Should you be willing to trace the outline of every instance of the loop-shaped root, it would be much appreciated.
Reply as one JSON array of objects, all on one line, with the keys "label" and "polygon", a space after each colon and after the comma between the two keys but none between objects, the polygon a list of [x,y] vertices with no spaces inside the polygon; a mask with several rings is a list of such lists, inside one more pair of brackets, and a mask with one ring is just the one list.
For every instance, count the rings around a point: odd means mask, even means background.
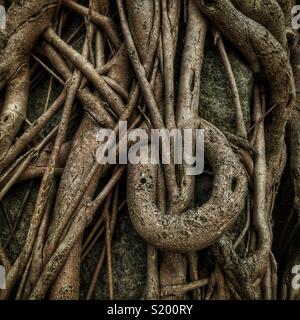
[{"label": "loop-shaped root", "polygon": [[244,169],[230,147],[226,139],[222,133],[212,125],[204,120],[201,120],[201,126],[205,131],[205,155],[213,169],[214,175],[213,191],[210,200],[202,206],[188,210],[178,215],[164,215],[158,208],[155,201],[157,174],[157,165],[149,164],[128,165],[128,206],[130,215],[133,225],[140,236],[147,242],[160,249],[175,252],[194,252],[203,249],[210,245],[224,233],[233,223],[244,207],[244,203],[248,188],[247,177]]}]

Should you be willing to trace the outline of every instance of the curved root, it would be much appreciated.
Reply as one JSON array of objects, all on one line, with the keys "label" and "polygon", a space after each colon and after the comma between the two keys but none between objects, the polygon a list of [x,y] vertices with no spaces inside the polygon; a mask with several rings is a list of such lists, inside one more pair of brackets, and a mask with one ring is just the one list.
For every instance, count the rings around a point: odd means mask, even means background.
[{"label": "curved root", "polygon": [[188,210],[178,216],[172,215],[163,215],[155,204],[157,169],[155,165],[148,164],[146,165],[128,165],[128,204],[130,216],[135,229],[144,240],[160,249],[175,252],[191,252],[200,250],[210,245],[227,230],[233,223],[244,207],[244,203],[248,188],[246,173],[236,157],[222,133],[206,121],[201,120],[201,126],[205,131],[205,152],[208,160],[213,168],[215,176],[212,195],[209,201],[201,207]]}]

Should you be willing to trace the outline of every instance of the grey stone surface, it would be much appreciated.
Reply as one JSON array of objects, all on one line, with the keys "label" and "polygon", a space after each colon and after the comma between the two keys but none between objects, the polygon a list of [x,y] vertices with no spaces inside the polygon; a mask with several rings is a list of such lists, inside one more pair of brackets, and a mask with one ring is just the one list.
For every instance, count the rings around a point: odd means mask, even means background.
[{"label": "grey stone surface", "polygon": [[[199,107],[199,112],[200,116],[216,125],[219,129],[229,131],[233,133],[235,132],[235,109],[233,95],[230,88],[230,84],[228,79],[221,59],[217,49],[212,43],[209,37],[206,46],[203,67],[201,77],[201,91]],[[250,124],[250,107],[253,85],[253,73],[242,61],[237,54],[228,49],[229,57],[236,80],[240,96],[245,123],[248,128]]]},{"label": "grey stone surface", "polygon": [[[124,212],[119,217],[113,241],[112,251],[113,257],[113,269],[114,289],[115,299],[138,299],[142,295],[146,279],[146,245],[136,233],[133,228],[128,214],[125,209]],[[82,271],[82,288],[83,294],[86,294],[87,286],[90,282],[91,278],[99,257],[102,244],[98,243],[96,249],[92,252],[83,266]],[[95,292],[94,299],[108,299],[107,276],[107,269],[105,265],[98,281]]]}]

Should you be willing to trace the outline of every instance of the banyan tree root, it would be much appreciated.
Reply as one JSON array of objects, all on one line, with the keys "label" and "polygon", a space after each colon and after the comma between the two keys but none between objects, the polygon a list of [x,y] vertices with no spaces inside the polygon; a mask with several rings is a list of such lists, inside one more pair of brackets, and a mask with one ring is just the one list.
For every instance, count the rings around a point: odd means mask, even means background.
[{"label": "banyan tree root", "polygon": [[300,93],[300,43],[298,42],[296,46],[291,50],[291,57],[292,63],[296,86],[297,99],[296,102],[295,107],[290,116],[288,124],[288,132],[287,136],[289,147],[290,165],[290,169],[292,178],[292,182],[294,191],[294,195],[293,208],[298,219],[299,226],[300,224],[300,197],[299,182],[300,174],[299,176],[300,162],[299,145],[300,131],[298,123],[300,119],[300,99],[299,101]]},{"label": "banyan tree root", "polygon": [[[262,100],[261,104],[266,104],[270,108],[275,105],[271,115],[266,121],[265,129],[260,129],[261,123],[257,118],[263,118],[264,110],[256,119],[255,139],[259,149],[256,158],[254,177],[255,189],[253,209],[254,217],[254,228],[257,233],[257,245],[253,244],[252,253],[246,259],[248,263],[242,262],[232,248],[223,253],[224,261],[220,262],[227,271],[227,277],[231,273],[237,275],[245,285],[241,296],[255,298],[261,298],[261,289],[254,286],[263,287],[264,298],[269,299],[276,296],[276,281],[272,277],[269,272],[274,265],[271,250],[271,240],[272,236],[270,216],[274,206],[274,199],[286,160],[286,156],[284,136],[285,128],[290,114],[293,108],[295,100],[295,85],[292,70],[286,50],[285,29],[285,23],[276,1],[260,2],[225,1],[212,1],[208,4],[204,1],[197,1],[199,7],[222,31],[231,42],[238,47],[248,60],[255,72],[260,69],[267,81],[268,97],[267,101]],[[267,8],[273,11],[278,18],[279,23],[275,26],[270,20],[266,19],[268,12]],[[279,67],[282,78],[278,80],[278,85],[274,77],[278,71]],[[236,23],[225,24],[230,15]],[[239,288],[239,281],[232,279],[233,283]],[[280,82],[281,92],[276,89]],[[232,247],[228,241],[225,247]],[[261,158],[265,154],[266,159]]]},{"label": "banyan tree root", "polygon": [[[262,73],[266,80],[269,94],[268,107],[276,105],[266,124],[267,155],[268,169],[268,184],[270,188],[280,179],[282,172],[277,168],[284,167],[282,164],[283,159],[282,152],[284,144],[284,136],[286,125],[289,115],[293,108],[295,101],[295,87],[293,75],[287,52],[280,42],[275,38],[277,33],[270,24],[264,22],[264,26],[254,20],[261,20],[254,17],[252,10],[249,11],[248,5],[241,5],[241,1],[236,1],[241,11],[237,10],[231,1],[227,0],[214,1],[195,0],[200,9],[222,32],[244,55],[253,69],[255,73]],[[265,7],[260,1],[261,5],[260,14],[263,16],[268,14]],[[281,29],[285,30],[284,21],[278,20],[281,25]],[[276,6],[275,1],[272,1],[273,5]]]},{"label": "banyan tree root", "polygon": [[[159,1],[144,1],[127,1],[128,17],[128,22],[130,26],[133,39],[141,60],[144,65],[148,59],[147,54],[154,41],[150,39],[155,37],[154,29],[159,36],[159,30],[161,26],[161,6]],[[159,299],[160,295],[159,288],[159,275],[158,258],[159,254],[157,249],[150,244],[147,245],[147,274],[146,287],[143,296],[147,299]],[[163,101],[162,91],[163,89],[161,70],[157,70],[154,81],[155,81],[154,88],[154,93],[156,101]],[[139,25],[144,25],[148,27],[141,32],[139,32]],[[162,198],[161,206],[163,207],[164,200]],[[163,191],[160,196],[163,196]]]},{"label": "banyan tree root", "polygon": [[151,164],[145,165],[128,165],[128,203],[131,220],[135,228],[141,237],[149,243],[162,250],[187,253],[200,250],[210,245],[226,231],[233,223],[244,207],[246,194],[248,189],[247,177],[244,169],[228,144],[227,140],[222,133],[210,124],[203,120],[201,120],[200,128],[205,129],[205,154],[214,171],[214,179],[212,196],[209,201],[199,208],[190,209],[177,216],[169,215],[164,215],[160,212],[155,203],[157,172],[157,167]]},{"label": "banyan tree root", "polygon": [[30,54],[36,42],[46,28],[51,25],[53,16],[57,7],[57,0],[46,0],[38,1],[30,0],[25,2],[27,3],[14,1],[7,13],[7,23],[5,31],[3,32],[5,40],[1,40],[0,59],[0,90],[7,86],[4,103],[0,119],[0,161],[5,157],[26,117],[29,85],[29,60]]},{"label": "banyan tree root", "polygon": [[[200,78],[204,52],[204,46],[206,37],[207,25],[206,20],[197,9],[193,2],[189,2],[187,6],[187,25],[181,65],[177,103],[171,97],[173,96],[167,93],[168,87],[173,88],[167,83],[174,82],[174,70],[170,76],[170,72],[167,68],[165,72],[166,90],[166,105],[165,118],[166,126],[170,129],[177,127],[183,130],[188,128],[195,130],[197,125],[196,121],[198,112],[200,89]],[[187,282],[187,269],[192,270],[191,274],[191,278],[194,282],[198,280],[197,264],[198,260],[195,253],[187,255],[169,252],[163,252],[160,267],[160,286],[171,286]],[[170,206],[167,210],[174,215],[180,215],[181,212],[193,206],[195,183],[195,176],[191,176],[187,175],[188,167],[185,162],[179,169],[179,177],[180,183],[176,186],[178,197]],[[165,55],[172,53],[171,58],[175,55],[172,49],[164,46]],[[170,7],[166,14],[172,16],[172,11]],[[176,25],[176,21],[173,17],[173,25]],[[177,299],[183,297],[174,295]],[[174,66],[174,59],[170,61]],[[177,47],[175,42],[172,47]],[[171,30],[177,29],[171,26]],[[177,42],[177,36],[173,35]],[[191,144],[195,143],[193,138]],[[178,12],[174,17],[179,16]]]},{"label": "banyan tree root", "polygon": [[[95,161],[94,157],[98,144],[95,138],[101,127],[86,114],[82,122],[74,139],[72,151],[67,162],[65,174],[62,178],[59,190],[60,197],[58,197],[55,210],[56,214],[50,227],[50,236],[49,243],[51,243],[51,235],[55,234],[57,229],[66,224],[70,217],[63,217],[68,212],[67,209],[81,183],[81,179],[85,178]],[[81,258],[81,241],[80,239],[71,253],[69,258],[54,285],[50,295],[52,299],[75,299],[79,297],[79,277]],[[124,89],[128,88],[130,78],[130,74],[127,72],[128,68],[128,62],[124,59],[123,55],[117,55],[118,59],[124,64],[116,62],[119,67],[117,74],[112,71],[108,72],[107,76],[118,82]],[[87,195],[93,197],[97,183],[101,176],[101,170],[94,177],[94,181],[88,190]],[[50,257],[47,246],[46,244],[45,251],[48,257]],[[101,50],[98,55],[104,54]],[[89,132],[89,137],[84,133]],[[127,78],[123,76],[127,73]],[[80,158],[82,162],[80,166]]]},{"label": "banyan tree root", "polygon": [[287,44],[286,31],[284,26],[285,24],[285,16],[277,0],[263,0],[257,1],[253,0],[247,1],[235,0],[231,0],[232,4],[240,11],[245,15],[250,18],[257,22],[266,28],[282,46],[285,50],[287,48]]},{"label": "banyan tree root", "polygon": [[[283,169],[288,158],[293,179],[294,199],[292,214],[299,212],[298,176],[299,164],[297,150],[292,147],[297,145],[299,115],[298,100],[293,111],[299,79],[298,47],[291,48],[290,16],[292,1],[188,0],[138,0],[116,1],[116,5],[105,1],[90,0],[88,8],[74,1],[25,1],[13,1],[8,11],[7,27],[0,35],[0,89],[5,89],[0,124],[0,199],[4,197],[18,180],[41,176],[42,180],[26,241],[16,261],[9,261],[4,247],[0,244],[0,260],[8,270],[6,291],[1,292],[1,298],[9,298],[16,291],[16,299],[78,299],[80,291],[80,265],[100,236],[95,234],[100,226],[96,223],[83,246],[84,233],[99,208],[104,204],[105,242],[87,297],[92,297],[101,268],[107,258],[109,297],[114,298],[112,239],[118,205],[118,185],[125,172],[125,166],[100,166],[94,156],[97,146],[96,134],[100,128],[110,128],[116,133],[119,121],[128,121],[133,128],[139,125],[144,129],[205,129],[205,157],[212,169],[213,187],[210,199],[199,207],[195,204],[195,177],[187,175],[188,165],[129,164],[127,175],[127,201],[131,220],[137,232],[147,243],[147,280],[144,296],[149,299],[184,298],[191,290],[194,298],[272,299],[277,297],[277,267],[272,251],[272,215]],[[207,28],[211,28],[233,92],[236,114],[236,132],[224,134],[210,123],[198,117],[201,74]],[[16,139],[26,117],[30,76],[30,54],[51,76],[52,81],[57,81],[65,88],[51,106],[28,128]],[[228,39],[243,55],[256,75],[253,104],[253,130],[246,131],[236,79],[225,48]],[[77,52],[70,42],[80,28],[67,39],[62,36],[65,17],[74,11],[85,20],[85,35],[82,53]],[[72,137],[70,154],[61,161],[71,114],[76,100],[80,102],[84,112],[81,122]],[[282,278],[282,299],[296,299],[300,295],[288,285],[293,264],[298,262],[298,253],[291,258]],[[36,136],[62,106],[64,106],[60,124],[38,143],[34,142]],[[197,251],[210,247],[215,264],[214,270],[204,264],[206,259]],[[107,173],[112,174],[107,183],[95,197],[99,181]],[[247,172],[233,149],[248,157]],[[245,211],[246,221],[237,234],[236,226]],[[53,140],[53,146],[44,161],[45,145]],[[285,146],[285,130],[287,122],[289,126],[287,153]],[[53,177],[61,174],[61,179],[57,188]],[[113,8],[117,10],[118,19],[109,11]],[[179,71],[175,69],[180,57],[181,67]],[[178,50],[185,38],[182,53]],[[47,106],[52,88],[48,89]],[[113,210],[110,221],[109,207]],[[295,224],[292,235],[298,230]],[[118,137],[119,145],[124,137]],[[36,46],[37,39],[43,40]]]},{"label": "banyan tree root", "polygon": [[[213,250],[218,262],[223,268],[226,275],[240,297],[248,299],[257,299],[261,298],[261,287],[266,299],[272,299],[273,295],[272,281],[268,272],[271,260],[271,230],[268,204],[272,203],[272,194],[266,195],[266,163],[265,142],[264,123],[260,122],[257,127],[257,133],[254,145],[257,151],[254,157],[254,177],[253,182],[254,192],[253,196],[252,217],[253,231],[257,236],[257,241],[256,246],[251,253],[243,258],[237,253],[233,244],[227,235],[223,235],[213,246]],[[255,122],[264,115],[264,103],[262,103],[259,87],[254,87],[254,110]]]},{"label": "banyan tree root", "polygon": [[[70,170],[66,171],[66,174],[62,178],[61,188],[64,201],[58,203],[56,214],[52,223],[49,234],[50,236],[45,246],[45,262],[49,259],[58,241],[60,236],[63,236],[62,232],[68,221],[72,212],[67,210],[68,206],[68,199],[73,202],[73,198],[77,191],[78,186],[81,186],[81,183],[74,183],[74,174],[80,180],[81,177],[85,178],[85,174],[81,167],[79,167],[77,162],[73,170],[72,167],[75,164],[74,159],[80,157],[80,154],[84,154],[83,165],[86,170],[85,172],[88,173],[90,169],[86,166],[87,162],[87,152],[86,148],[91,149],[89,158],[93,164],[94,160],[93,156],[96,146],[92,142],[93,138],[96,143],[96,131],[101,128],[89,118],[88,114],[78,131],[78,141],[75,139],[72,152],[71,152],[67,166],[71,165]],[[64,299],[78,296],[78,267],[80,264],[80,254],[81,256],[80,246],[78,241],[71,253],[62,271],[61,270],[57,280],[53,287],[51,297]],[[119,67],[117,72],[113,67],[108,74],[111,78],[115,78],[126,87],[128,83],[130,75],[126,71],[127,67],[127,63],[122,54],[117,57],[123,64],[124,72],[120,72]],[[83,139],[83,130],[91,133],[90,139]],[[97,174],[93,176],[94,181],[97,182],[99,178],[100,170]],[[93,188],[89,187],[88,193],[91,195],[96,184]],[[124,77],[124,74],[128,74],[128,78]],[[80,173],[76,173],[78,169]],[[115,65],[118,65],[117,60]],[[69,275],[72,274],[72,279]]]}]

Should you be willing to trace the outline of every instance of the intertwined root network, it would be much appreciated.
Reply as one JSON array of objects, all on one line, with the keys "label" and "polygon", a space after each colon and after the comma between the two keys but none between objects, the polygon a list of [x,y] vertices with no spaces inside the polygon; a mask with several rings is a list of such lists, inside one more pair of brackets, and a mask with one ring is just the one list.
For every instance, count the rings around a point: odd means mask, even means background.
[{"label": "intertwined root network", "polygon": [[[6,246],[0,245],[0,261],[7,269],[6,290],[0,293],[1,299],[78,299],[80,295],[80,271],[84,261],[100,238],[102,247],[86,296],[93,297],[103,266],[107,262],[108,295],[112,300],[115,296],[115,282],[113,268],[113,236],[118,220],[118,213],[127,204],[132,225],[147,245],[147,281],[143,296],[150,299],[169,298],[184,298],[190,290],[195,298],[278,299],[277,263],[271,248],[279,247],[276,253],[283,266],[286,280],[292,265],[281,261],[293,248],[293,237],[299,233],[294,221],[295,213],[299,213],[300,119],[297,98],[300,80],[299,35],[290,28],[292,6],[297,2],[289,0],[125,0],[110,1],[101,0],[78,1],[66,0],[23,0],[12,2],[7,10],[6,28],[0,31],[0,202],[6,197],[17,182],[42,178],[29,225],[16,259],[12,261]],[[189,165],[159,164],[100,165],[95,158],[97,147],[97,133],[102,127],[116,132],[120,121],[127,121],[129,132],[133,129],[205,129],[205,157],[212,171],[213,187],[209,200],[198,208],[195,204],[195,177],[187,174]],[[205,47],[210,33],[224,67],[223,72],[230,86],[235,117],[231,132],[222,132],[211,123],[199,117],[199,102]],[[239,89],[228,52],[228,47],[237,51],[254,74],[253,98],[251,102],[251,128],[246,128]],[[285,168],[290,174],[294,199],[289,217],[284,217],[284,227],[277,240],[273,235],[273,221],[276,210],[276,198],[280,184],[284,186],[282,175]],[[36,75],[42,70],[51,76],[43,113],[32,123],[27,118],[27,108],[33,82],[39,87]],[[300,294],[283,281],[282,298],[296,298]],[[75,15],[83,23],[70,32],[65,31]],[[52,101],[53,85],[56,81],[63,89]],[[60,119],[45,135],[41,134],[56,115]],[[12,240],[19,225],[10,225]],[[122,191],[126,184],[127,194],[121,205]],[[299,261],[297,253],[290,261]],[[54,182],[60,175],[59,186]],[[119,144],[123,137],[117,137]]]}]

